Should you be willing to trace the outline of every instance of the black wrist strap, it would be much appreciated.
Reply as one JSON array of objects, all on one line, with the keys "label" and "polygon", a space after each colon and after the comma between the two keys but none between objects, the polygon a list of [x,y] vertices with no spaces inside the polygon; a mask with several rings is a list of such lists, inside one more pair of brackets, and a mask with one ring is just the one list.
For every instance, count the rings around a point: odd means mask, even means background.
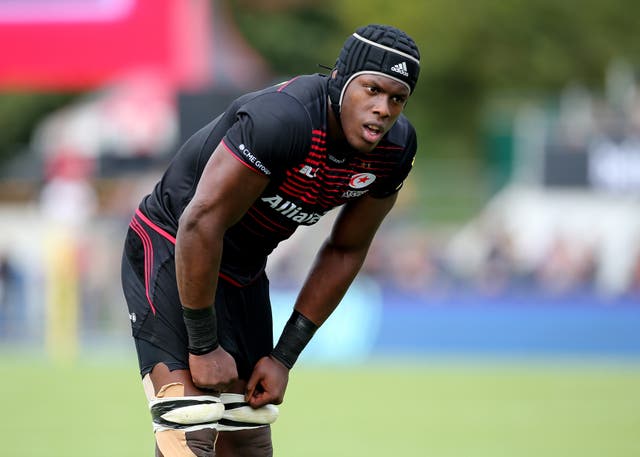
[{"label": "black wrist strap", "polygon": [[285,326],[278,342],[271,354],[276,359],[288,368],[291,369],[302,351],[311,339],[316,331],[318,326],[297,311],[295,309]]},{"label": "black wrist strap", "polygon": [[195,309],[183,307],[183,319],[186,327],[188,338],[188,352],[195,355],[202,355],[210,352],[218,348],[217,328],[217,321],[214,308],[210,307],[199,309]]}]

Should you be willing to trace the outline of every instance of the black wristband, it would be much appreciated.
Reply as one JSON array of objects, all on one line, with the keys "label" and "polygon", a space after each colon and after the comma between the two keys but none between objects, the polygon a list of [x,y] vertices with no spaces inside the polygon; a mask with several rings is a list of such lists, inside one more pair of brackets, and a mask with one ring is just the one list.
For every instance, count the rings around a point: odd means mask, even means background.
[{"label": "black wristband", "polygon": [[271,354],[276,359],[288,368],[291,369],[302,351],[311,339],[318,328],[319,327],[295,309],[285,326],[277,344]]},{"label": "black wristband", "polygon": [[202,355],[210,352],[218,348],[217,328],[217,322],[215,312],[213,306],[201,309],[195,309],[182,307],[183,313],[183,319],[186,327],[188,338],[188,352],[195,355]]}]

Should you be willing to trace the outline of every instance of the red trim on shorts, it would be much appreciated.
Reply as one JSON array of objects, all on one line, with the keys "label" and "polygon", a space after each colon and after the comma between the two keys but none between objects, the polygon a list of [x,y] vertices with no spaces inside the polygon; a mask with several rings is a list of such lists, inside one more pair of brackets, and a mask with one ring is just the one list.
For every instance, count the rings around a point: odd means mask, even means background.
[{"label": "red trim on shorts", "polygon": [[151,228],[158,233],[164,237],[175,245],[176,241],[175,237],[170,234],[158,226],[149,219],[137,208],[135,214]]},{"label": "red trim on shorts", "polygon": [[[150,238],[141,225],[134,217],[131,222],[130,225],[135,232],[139,235],[143,243],[145,255],[145,286],[147,298],[154,314],[155,314],[155,308],[151,300],[149,293],[150,274],[153,264],[153,252]],[[147,218],[138,208],[134,213],[152,229],[164,237],[175,245],[177,240],[174,237]],[[244,287],[249,284],[244,285],[223,273],[219,272],[218,277],[237,287]],[[240,161],[233,153],[231,154]],[[146,254],[148,250],[149,255]]]},{"label": "red trim on shorts", "polygon": [[237,287],[241,288],[247,286],[240,283],[233,279],[229,276],[223,273],[219,272],[219,278],[222,279],[236,287]]},{"label": "red trim on shorts", "polygon": [[156,310],[151,298],[149,290],[149,286],[151,277],[151,273],[153,265],[153,249],[151,240],[148,234],[144,230],[144,229],[134,217],[130,224],[130,226],[140,238],[143,244],[144,259],[145,293],[149,304],[154,315],[156,314]]}]

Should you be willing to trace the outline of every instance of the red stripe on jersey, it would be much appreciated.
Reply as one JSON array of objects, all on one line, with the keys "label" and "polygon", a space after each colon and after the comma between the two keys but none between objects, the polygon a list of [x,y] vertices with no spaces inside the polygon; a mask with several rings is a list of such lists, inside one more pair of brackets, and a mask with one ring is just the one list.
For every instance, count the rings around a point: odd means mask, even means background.
[{"label": "red stripe on jersey", "polygon": [[281,185],[282,186],[292,185],[293,189],[298,189],[301,191],[306,191],[310,189],[316,189],[316,193],[320,186],[320,181],[310,179],[302,174],[289,174],[288,172],[287,177],[288,179],[284,181]]},{"label": "red stripe on jersey", "polygon": [[374,151],[378,149],[395,150],[404,150],[404,148],[403,147],[393,146],[377,146],[374,150]]},{"label": "red stripe on jersey", "polygon": [[283,193],[292,197],[298,198],[304,202],[311,205],[315,205],[317,202],[317,195],[308,192],[302,193],[296,192],[292,192],[288,190],[283,186],[281,186],[280,189]]},{"label": "red stripe on jersey", "polygon": [[248,221],[244,220],[239,223],[244,229],[258,237],[265,238],[272,240],[276,237],[279,239],[285,239],[291,235],[294,230],[283,230],[279,231],[272,228],[266,227],[263,223],[259,221],[253,216],[250,216],[254,221],[268,230],[274,234],[267,234],[264,232],[260,232],[254,228],[253,229]]},{"label": "red stripe on jersey", "polygon": [[327,170],[324,174],[325,181],[333,179],[338,181],[344,179],[349,179],[352,175],[357,173],[357,171],[351,170],[337,170],[333,169],[331,170]]},{"label": "red stripe on jersey", "polygon": [[387,154],[384,155],[380,155],[368,156],[366,160],[361,160],[356,163],[362,166],[366,166],[368,164],[373,164],[371,163],[379,164],[383,164],[389,166],[394,166],[394,160],[389,158]]},{"label": "red stripe on jersey", "polygon": [[[262,226],[267,229],[274,232],[284,232],[288,233],[292,230],[290,228],[283,226],[275,222],[256,208],[252,206],[246,214]],[[258,216],[259,216],[264,220],[260,220]],[[272,224],[270,226],[266,224]]]},{"label": "red stripe on jersey", "polygon": [[282,185],[279,189],[284,193],[292,197],[298,198],[302,199],[305,203],[310,204],[315,204],[317,197],[318,192],[313,189],[298,189],[293,186],[289,185]]},{"label": "red stripe on jersey", "polygon": [[277,92],[281,92],[283,90],[290,84],[298,78],[300,76],[297,76],[287,81],[283,83],[282,83],[281,87],[277,90]]},{"label": "red stripe on jersey", "polygon": [[314,181],[307,179],[300,178],[296,176],[295,177],[291,176],[288,180],[283,182],[282,185],[287,185],[291,184],[295,188],[302,189],[300,190],[305,190],[313,188],[317,185]]},{"label": "red stripe on jersey", "polygon": [[[268,226],[264,223],[256,218],[255,215],[248,215],[248,217],[252,219],[252,221],[262,227],[262,229],[266,230],[275,234],[281,234],[282,232],[272,227]],[[248,221],[241,221],[241,225],[247,230],[255,235],[260,236],[264,238],[265,234],[257,231],[251,228]]]},{"label": "red stripe on jersey", "polygon": [[[262,238],[266,237],[264,233],[259,232],[251,227],[246,220],[242,220],[239,224],[254,235]],[[263,227],[267,230],[278,233],[276,231],[269,227],[268,227],[260,221],[256,219],[253,215],[247,215],[255,222]]]},{"label": "red stripe on jersey", "polygon": [[307,157],[303,163],[298,167],[296,171],[299,172],[303,165],[308,164],[318,166],[322,165],[323,162],[316,160],[310,159],[312,158]]},{"label": "red stripe on jersey", "polygon": [[[300,172],[303,167],[302,165],[298,168],[293,170],[289,169],[286,173],[288,179],[292,180],[299,184],[304,185],[314,185],[317,181],[317,179],[312,178]],[[321,165],[317,162],[314,162],[315,165]]]},{"label": "red stripe on jersey", "polygon": [[[389,171],[385,168],[370,167],[366,168],[363,168],[364,172],[379,172],[381,171],[385,172]],[[377,178],[382,178],[387,176],[389,174],[384,174],[372,173],[375,174]]]}]

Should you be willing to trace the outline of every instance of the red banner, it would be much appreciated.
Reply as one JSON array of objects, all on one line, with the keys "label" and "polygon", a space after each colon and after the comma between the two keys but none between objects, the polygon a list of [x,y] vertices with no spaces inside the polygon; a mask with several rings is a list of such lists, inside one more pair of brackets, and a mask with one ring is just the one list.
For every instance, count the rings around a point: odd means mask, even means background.
[{"label": "red banner", "polygon": [[80,90],[94,88],[134,73],[153,72],[175,87],[198,88],[207,82],[211,57],[210,34],[210,14],[208,0],[0,0],[0,89]]}]

